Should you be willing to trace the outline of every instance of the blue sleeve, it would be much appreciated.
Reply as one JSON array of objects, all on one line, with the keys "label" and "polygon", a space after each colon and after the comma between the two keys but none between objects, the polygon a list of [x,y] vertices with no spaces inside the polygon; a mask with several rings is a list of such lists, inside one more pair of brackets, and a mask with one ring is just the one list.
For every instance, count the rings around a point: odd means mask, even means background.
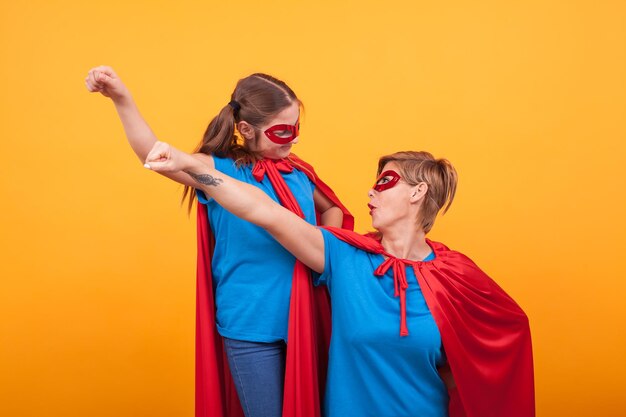
[{"label": "blue sleeve", "polygon": [[200,203],[205,205],[208,204],[211,199],[206,196],[204,192],[198,189],[196,189],[196,195],[199,202]]},{"label": "blue sleeve", "polygon": [[324,270],[316,280],[314,276],[314,285],[326,285],[330,288],[331,284],[332,268],[332,263],[333,254],[337,254],[339,247],[339,241],[332,233],[325,229],[320,228],[324,241]]}]

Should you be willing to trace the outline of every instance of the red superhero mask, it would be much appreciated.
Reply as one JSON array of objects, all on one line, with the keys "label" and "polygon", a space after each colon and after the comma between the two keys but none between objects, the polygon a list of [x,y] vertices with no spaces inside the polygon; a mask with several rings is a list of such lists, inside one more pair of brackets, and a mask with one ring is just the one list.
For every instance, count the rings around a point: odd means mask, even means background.
[{"label": "red superhero mask", "polygon": [[375,184],[373,187],[374,191],[380,192],[388,189],[393,187],[397,184],[400,179],[400,175],[396,172],[392,170],[387,170],[379,175]]},{"label": "red superhero mask", "polygon": [[264,131],[265,135],[273,142],[280,145],[286,144],[290,142],[299,136],[299,128],[300,124],[298,119],[295,125],[281,124],[275,125],[271,127]]}]

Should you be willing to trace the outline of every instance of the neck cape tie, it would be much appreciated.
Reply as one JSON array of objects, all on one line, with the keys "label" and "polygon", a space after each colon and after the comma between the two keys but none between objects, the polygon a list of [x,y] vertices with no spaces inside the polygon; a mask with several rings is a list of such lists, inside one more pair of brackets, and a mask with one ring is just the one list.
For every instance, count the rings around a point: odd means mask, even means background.
[{"label": "neck cape tie", "polygon": [[381,245],[382,252],[380,253],[388,258],[375,269],[374,274],[379,277],[383,277],[391,267],[392,269],[394,284],[394,296],[400,298],[400,336],[406,336],[409,334],[406,321],[406,290],[408,287],[408,283],[406,277],[406,266],[413,266],[416,277],[418,272],[416,267],[415,269],[416,262],[408,260],[396,258],[384,252]]},{"label": "neck cape tie", "polygon": [[282,206],[293,212],[304,219],[304,215],[300,207],[280,173],[289,173],[293,171],[293,167],[290,162],[284,159],[278,160],[267,159],[257,160],[253,168],[252,175],[259,183],[267,176],[275,191]]}]

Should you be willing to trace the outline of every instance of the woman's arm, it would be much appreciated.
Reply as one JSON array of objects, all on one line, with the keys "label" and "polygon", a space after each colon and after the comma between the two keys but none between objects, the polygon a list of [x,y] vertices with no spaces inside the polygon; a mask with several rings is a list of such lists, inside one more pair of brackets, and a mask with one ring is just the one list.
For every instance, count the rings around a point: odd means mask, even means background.
[{"label": "woman's arm", "polygon": [[[149,152],[158,140],[156,136],[141,114],[129,91],[111,67],[100,66],[90,70],[86,79],[87,89],[91,92],[98,92],[112,100],[123,126],[128,142],[140,161],[144,162]],[[186,174],[182,172],[175,173],[164,173],[162,174],[173,180],[186,185],[195,186],[195,182]],[[213,167],[214,163],[211,156],[203,154],[194,154],[205,164]]]},{"label": "woman's arm", "polygon": [[184,172],[195,180],[195,187],[214,199],[224,208],[233,214],[241,218],[266,229],[273,237],[299,260],[316,272],[323,272],[324,266],[324,243],[321,231],[292,212],[276,203],[260,189],[251,185],[234,179],[206,165],[201,161],[162,142],[157,142],[146,158],[146,167],[161,173],[177,173]]}]

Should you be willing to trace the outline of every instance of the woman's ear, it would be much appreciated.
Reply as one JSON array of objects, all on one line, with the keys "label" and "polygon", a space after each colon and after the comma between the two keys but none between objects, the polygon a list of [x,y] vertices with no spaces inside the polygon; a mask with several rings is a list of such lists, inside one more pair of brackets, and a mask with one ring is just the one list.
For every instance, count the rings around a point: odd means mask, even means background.
[{"label": "woman's ear", "polygon": [[418,202],[423,199],[426,194],[428,190],[428,184],[424,182],[421,182],[411,188],[411,192],[410,199],[411,203]]},{"label": "woman's ear", "polygon": [[241,121],[237,123],[237,129],[241,135],[242,135],[245,140],[250,140],[254,139],[255,135],[255,133],[254,129],[250,124],[245,121]]}]

